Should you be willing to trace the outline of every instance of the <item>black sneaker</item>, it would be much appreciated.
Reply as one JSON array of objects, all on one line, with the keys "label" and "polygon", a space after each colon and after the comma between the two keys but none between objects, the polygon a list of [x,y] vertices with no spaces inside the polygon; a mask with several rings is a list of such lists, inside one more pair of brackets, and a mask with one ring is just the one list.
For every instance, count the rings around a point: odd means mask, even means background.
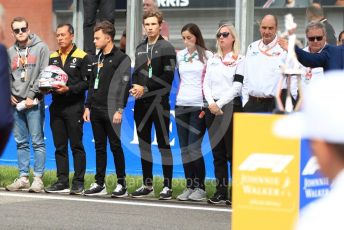
[{"label": "black sneaker", "polygon": [[226,205],[232,206],[232,201],[230,200],[226,200]]},{"label": "black sneaker", "polygon": [[96,183],[92,183],[90,189],[86,190],[84,193],[85,196],[92,196],[107,195],[106,187],[105,184],[102,186],[101,186]]},{"label": "black sneaker", "polygon": [[118,198],[123,197],[127,197],[128,195],[127,188],[120,184],[117,184],[116,188],[115,189],[111,195],[111,197],[115,197]]},{"label": "black sneaker", "polygon": [[149,189],[149,188],[143,185],[130,195],[135,198],[146,197],[154,197],[154,190],[153,188]]},{"label": "black sneaker", "polygon": [[226,198],[228,197],[224,195],[219,193],[215,193],[214,196],[207,200],[209,201],[206,201],[210,204],[228,204],[226,203],[230,201]]},{"label": "black sneaker", "polygon": [[159,199],[162,200],[168,200],[172,199],[172,189],[168,188],[169,187],[164,187],[162,191],[161,190]]},{"label": "black sneaker", "polygon": [[51,187],[44,188],[44,191],[47,193],[68,193],[70,192],[69,187],[68,185],[57,181],[57,182],[50,186]]},{"label": "black sneaker", "polygon": [[71,189],[70,191],[70,195],[83,195],[84,191],[84,186],[79,184],[80,185],[74,184],[73,184]]}]

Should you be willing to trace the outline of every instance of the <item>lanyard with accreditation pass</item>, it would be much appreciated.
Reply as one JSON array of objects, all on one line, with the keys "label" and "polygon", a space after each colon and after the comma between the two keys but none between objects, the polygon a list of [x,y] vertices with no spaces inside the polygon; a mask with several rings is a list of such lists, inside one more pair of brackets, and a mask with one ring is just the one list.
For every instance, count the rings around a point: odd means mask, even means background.
[{"label": "lanyard with accreditation pass", "polygon": [[152,78],[152,67],[151,63],[153,50],[155,44],[153,44],[153,46],[151,48],[150,57],[149,54],[149,46],[147,41],[146,54],[147,52],[147,56],[148,62],[147,60],[148,72],[148,77],[151,78]]},{"label": "lanyard with accreditation pass", "polygon": [[18,47],[14,47],[16,48],[17,56],[18,54],[17,61],[17,68],[22,67],[21,74],[21,81],[24,82],[26,81],[28,77],[27,74],[28,56],[29,52],[29,48],[27,46],[23,55],[23,57],[21,54]]},{"label": "lanyard with accreditation pass", "polygon": [[100,62],[100,59],[102,55],[101,53],[98,58],[97,67],[97,71],[94,87],[94,89],[98,89],[99,81],[99,74],[100,70],[103,66],[104,57]]}]

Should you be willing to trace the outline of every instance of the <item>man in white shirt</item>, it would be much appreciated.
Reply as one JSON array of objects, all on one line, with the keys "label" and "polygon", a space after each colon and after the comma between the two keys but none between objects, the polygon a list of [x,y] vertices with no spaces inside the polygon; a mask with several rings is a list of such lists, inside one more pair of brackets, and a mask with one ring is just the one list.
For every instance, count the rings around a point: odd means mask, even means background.
[{"label": "man in white shirt", "polygon": [[332,183],[330,192],[322,198],[311,203],[302,210],[301,215],[296,227],[297,230],[322,230],[327,229],[336,230],[340,230],[344,229],[343,219],[344,205],[344,122],[344,108],[338,105],[342,103],[342,98],[344,98],[344,92],[341,87],[344,85],[343,70],[326,74],[324,78],[312,80],[306,90],[303,103],[302,112],[285,117],[275,123],[274,129],[277,135],[292,138],[307,138],[311,140],[311,146],[313,153],[316,157],[322,173],[329,178]]},{"label": "man in white shirt", "polygon": [[276,35],[278,24],[276,16],[272,15],[265,15],[262,20],[260,26],[261,39],[250,44],[247,50],[244,75],[243,96],[244,112],[272,112],[275,108],[275,97],[277,90],[277,86],[282,76],[280,68],[286,57],[286,53],[277,42],[277,35]]}]

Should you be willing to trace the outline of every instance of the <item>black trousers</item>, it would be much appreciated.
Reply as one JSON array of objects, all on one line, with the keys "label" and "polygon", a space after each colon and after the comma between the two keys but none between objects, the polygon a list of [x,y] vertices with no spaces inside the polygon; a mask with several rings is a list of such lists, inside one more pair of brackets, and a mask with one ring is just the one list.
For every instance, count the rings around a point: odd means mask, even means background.
[{"label": "black trousers", "polygon": [[11,134],[13,125],[11,124],[6,127],[2,128],[0,128],[0,158],[5,148],[10,135]]},{"label": "black trousers", "polygon": [[83,25],[84,37],[84,51],[88,53],[89,54],[95,54],[95,47],[93,42],[94,38],[94,34],[93,29],[96,23],[97,15],[97,11],[99,8],[99,20],[102,21],[106,20],[111,22],[113,25],[115,20],[115,14],[114,16],[116,5],[116,1],[114,0],[83,0],[84,14],[84,21]]},{"label": "black trousers", "polygon": [[202,112],[201,107],[181,106],[176,106],[175,110],[176,118],[176,123],[183,164],[184,171],[186,180],[186,187],[191,189],[198,188],[205,189],[205,164],[203,156],[201,149],[201,146],[205,131],[205,118],[199,118],[200,113]]},{"label": "black trousers", "polygon": [[[260,99],[252,97],[249,97],[249,99],[247,103],[245,104],[244,109],[245,112],[260,112],[264,113],[279,112],[276,107],[275,98]],[[285,106],[286,99],[288,94],[287,91],[287,89],[282,89],[281,94],[281,98],[283,106]],[[292,96],[292,101],[293,107],[295,106],[298,99],[296,101]]]},{"label": "black trousers", "polygon": [[121,124],[112,124],[112,118],[114,113],[110,113],[106,110],[101,110],[93,108],[91,110],[91,121],[94,138],[95,142],[96,156],[96,171],[95,180],[98,185],[103,185],[105,181],[104,182],[106,172],[107,160],[107,139],[109,139],[110,146],[114,159],[117,177],[117,183],[123,185],[125,188],[125,160],[120,138]]},{"label": "black trousers", "polygon": [[229,178],[228,173],[228,162],[230,162],[230,172],[232,177],[232,157],[233,135],[233,112],[242,112],[242,105],[233,105],[233,103],[230,103],[222,107],[222,111],[225,113],[223,115],[217,116],[211,113],[209,109],[206,110],[205,119],[211,146],[214,160],[214,166],[216,182],[216,189],[217,193],[221,194],[228,197],[228,182]]},{"label": "black trousers", "polygon": [[143,184],[150,187],[153,183],[153,176],[152,171],[153,161],[152,156],[151,145],[152,125],[154,124],[155,129],[157,138],[158,146],[161,155],[164,180],[164,187],[172,188],[173,161],[172,154],[169,142],[170,107],[168,101],[147,103],[140,101],[136,101],[134,109],[134,117],[136,125],[137,132],[139,140],[139,145],[141,156],[141,160],[143,175]]},{"label": "black trousers", "polygon": [[247,103],[245,104],[244,109],[245,112],[261,112],[270,113],[274,111],[275,107],[275,98],[263,99],[255,99],[251,97],[250,97]]},{"label": "black trousers", "polygon": [[69,185],[69,169],[68,146],[68,141],[70,141],[70,146],[72,151],[74,164],[74,171],[73,184],[82,184],[83,186],[86,166],[86,156],[84,148],[82,141],[83,133],[83,120],[82,116],[83,114],[84,106],[83,102],[79,102],[81,103],[76,103],[62,106],[52,103],[50,107],[50,124],[54,141],[55,149],[56,147],[55,156],[57,169],[57,173],[58,181]]}]

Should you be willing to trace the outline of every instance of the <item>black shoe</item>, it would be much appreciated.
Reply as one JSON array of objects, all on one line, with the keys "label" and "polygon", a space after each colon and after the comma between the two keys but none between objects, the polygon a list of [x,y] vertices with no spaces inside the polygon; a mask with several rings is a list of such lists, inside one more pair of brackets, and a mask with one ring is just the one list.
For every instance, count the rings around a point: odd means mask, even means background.
[{"label": "black shoe", "polygon": [[79,184],[80,185],[74,184],[73,184],[71,189],[70,191],[70,195],[83,195],[84,191],[84,186]]},{"label": "black shoe", "polygon": [[44,191],[47,193],[68,193],[70,192],[69,187],[67,184],[62,183],[58,181],[57,182],[50,186],[51,187],[44,188]]},{"label": "black shoe", "polygon": [[103,195],[107,195],[107,192],[105,184],[102,186],[101,186],[96,183],[92,183],[90,189],[86,190],[84,193],[85,196],[94,196]]},{"label": "black shoe", "polygon": [[115,197],[118,198],[123,197],[127,197],[128,195],[127,188],[120,184],[117,184],[116,188],[115,189],[111,195],[111,197]]},{"label": "black shoe", "polygon": [[154,197],[154,188],[150,189],[147,187],[143,185],[130,195],[135,198],[144,197]]},{"label": "black shoe", "polygon": [[212,198],[211,196],[210,200],[209,198],[207,202],[210,204],[227,204],[228,201],[229,203],[229,201],[226,195],[224,195],[220,193],[218,193],[216,192]]},{"label": "black shoe", "polygon": [[159,199],[162,200],[168,200],[172,199],[172,189],[168,188],[169,187],[164,187],[162,191],[161,190]]}]

